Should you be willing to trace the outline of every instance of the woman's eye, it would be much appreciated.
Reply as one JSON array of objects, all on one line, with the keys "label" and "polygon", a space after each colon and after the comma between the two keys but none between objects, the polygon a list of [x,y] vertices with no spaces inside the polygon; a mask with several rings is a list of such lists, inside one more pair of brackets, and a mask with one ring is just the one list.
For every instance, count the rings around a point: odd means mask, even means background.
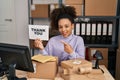
[{"label": "woman's eye", "polygon": [[66,25],[65,28],[68,28],[70,26]]}]

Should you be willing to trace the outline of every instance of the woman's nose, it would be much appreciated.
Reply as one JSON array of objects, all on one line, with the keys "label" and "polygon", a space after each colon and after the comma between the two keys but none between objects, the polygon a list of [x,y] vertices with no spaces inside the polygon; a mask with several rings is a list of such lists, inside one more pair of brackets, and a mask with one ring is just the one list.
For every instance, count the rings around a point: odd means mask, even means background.
[{"label": "woman's nose", "polygon": [[62,28],[62,31],[65,31],[65,28]]}]

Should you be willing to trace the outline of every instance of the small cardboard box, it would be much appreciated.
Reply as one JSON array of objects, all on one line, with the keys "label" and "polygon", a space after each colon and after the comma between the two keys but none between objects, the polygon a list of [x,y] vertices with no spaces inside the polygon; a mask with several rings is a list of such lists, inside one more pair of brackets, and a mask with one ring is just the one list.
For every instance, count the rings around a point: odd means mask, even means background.
[{"label": "small cardboard box", "polygon": [[34,69],[34,73],[28,72],[27,75],[28,78],[34,78],[47,79],[54,79],[57,73],[57,60],[58,60],[56,57],[56,61],[49,61],[42,63],[43,62],[34,61],[33,59],[32,63],[33,62]]},{"label": "small cardboard box", "polygon": [[79,59],[78,57],[77,61],[80,61],[82,63],[78,64],[74,64],[74,62],[75,60],[71,60],[63,61],[61,63],[61,67],[63,68],[63,72],[65,75],[74,74],[79,74],[90,73],[92,69],[92,63],[89,61],[83,59]]}]

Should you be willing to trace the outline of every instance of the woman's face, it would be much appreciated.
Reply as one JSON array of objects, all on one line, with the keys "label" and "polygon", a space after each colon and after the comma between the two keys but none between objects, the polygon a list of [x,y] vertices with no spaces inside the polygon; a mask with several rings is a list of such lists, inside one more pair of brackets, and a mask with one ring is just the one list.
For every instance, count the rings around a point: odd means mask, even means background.
[{"label": "woman's face", "polygon": [[74,28],[74,24],[72,24],[70,20],[66,18],[62,18],[64,19],[60,19],[58,22],[58,27],[59,31],[61,34],[61,36],[62,34],[64,38],[65,36],[65,38],[71,35],[72,33],[72,29]]}]

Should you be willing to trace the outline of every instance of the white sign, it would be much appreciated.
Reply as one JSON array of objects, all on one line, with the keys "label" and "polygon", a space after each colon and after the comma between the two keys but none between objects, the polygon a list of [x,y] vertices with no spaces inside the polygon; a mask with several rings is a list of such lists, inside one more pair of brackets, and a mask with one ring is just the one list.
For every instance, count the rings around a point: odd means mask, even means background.
[{"label": "white sign", "polygon": [[42,40],[48,40],[49,38],[49,26],[47,25],[29,25],[29,39],[37,39],[38,38]]}]

